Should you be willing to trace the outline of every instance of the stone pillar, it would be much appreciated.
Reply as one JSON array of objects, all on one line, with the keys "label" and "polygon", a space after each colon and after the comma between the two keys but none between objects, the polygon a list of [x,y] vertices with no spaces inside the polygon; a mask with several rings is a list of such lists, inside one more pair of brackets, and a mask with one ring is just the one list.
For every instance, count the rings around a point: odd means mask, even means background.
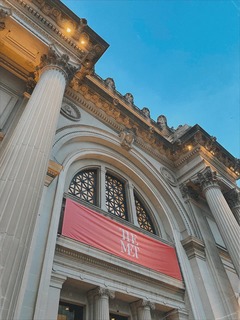
[{"label": "stone pillar", "polygon": [[145,300],[140,300],[136,302],[136,306],[137,312],[138,320],[152,320],[151,314],[151,310],[154,310],[155,308],[155,304],[149,301]]},{"label": "stone pillar", "polygon": [[228,203],[239,225],[240,223],[240,191],[237,190],[237,188],[233,188],[235,189],[232,189],[228,192],[225,195],[226,200]]},{"label": "stone pillar", "polygon": [[101,209],[107,212],[108,211],[106,205],[106,191],[105,193],[106,187],[106,169],[105,167],[101,167],[100,174],[100,186],[99,191],[100,205]]},{"label": "stone pillar", "polygon": [[134,187],[132,183],[131,182],[127,182],[126,187],[126,192],[128,193],[128,197],[127,198],[129,202],[128,205],[129,215],[129,219],[134,225],[139,226],[138,220],[137,217],[136,207],[134,193]]},{"label": "stone pillar", "polygon": [[67,55],[62,55],[57,52],[51,47],[48,55],[43,55],[39,69],[40,73],[40,78],[12,135],[0,157],[0,260],[0,280],[2,288],[1,297],[1,307],[0,318],[5,319],[13,318],[13,314],[28,254],[40,201],[44,185],[52,143],[54,136],[64,93],[67,81],[74,75],[76,68],[69,64],[69,59]]},{"label": "stone pillar", "polygon": [[211,211],[217,224],[222,237],[227,248],[230,256],[235,267],[237,273],[239,276],[239,271],[240,255],[239,251],[240,243],[240,228],[229,207],[227,202],[224,197],[222,193],[217,180],[216,173],[211,171],[210,167],[208,167],[198,174],[198,178],[203,191]]},{"label": "stone pillar", "polygon": [[94,318],[90,320],[108,320],[109,318],[109,298],[113,298],[115,297],[115,293],[112,291],[111,290],[100,287],[92,291],[92,293],[94,297],[94,310],[93,315],[94,313]]},{"label": "stone pillar", "polygon": [[48,301],[46,313],[46,319],[51,320],[56,320],[58,315],[58,311],[60,296],[61,291],[63,283],[64,283],[67,278],[65,276],[58,274],[52,274],[49,290],[48,297]]}]

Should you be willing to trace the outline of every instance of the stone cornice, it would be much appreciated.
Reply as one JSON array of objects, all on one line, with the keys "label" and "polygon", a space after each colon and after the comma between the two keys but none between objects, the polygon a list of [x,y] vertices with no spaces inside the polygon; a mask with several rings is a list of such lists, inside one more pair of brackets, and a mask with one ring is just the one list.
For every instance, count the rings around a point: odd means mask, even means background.
[{"label": "stone cornice", "polygon": [[78,17],[59,1],[43,0],[34,0],[30,1],[26,0],[25,1],[21,0],[14,1],[12,0],[8,0],[8,3],[18,10],[17,14],[21,14],[23,19],[21,12],[24,12],[26,18],[31,24],[34,23],[38,25],[40,29],[38,31],[44,33],[44,38],[48,34],[54,36],[55,42],[57,38],[64,45],[65,49],[69,49],[82,63],[92,67],[105,51],[109,45],[89,27],[86,20]]},{"label": "stone cornice", "polygon": [[[159,273],[157,277],[155,272],[153,272],[151,277],[151,272],[147,275],[143,273],[137,273],[128,269],[127,270],[124,266],[120,266],[114,263],[114,259],[111,259],[112,263],[109,263],[103,260],[98,259],[94,256],[88,255],[69,248],[63,243],[64,239],[59,238],[56,247],[56,255],[66,256],[65,257],[71,260],[72,259],[81,261],[85,263],[93,265],[100,266],[110,271],[108,272],[114,271],[126,276],[133,278],[142,282],[146,281],[147,283],[151,283],[156,284],[158,281],[167,291],[176,290],[177,287],[180,290],[184,289],[183,282],[167,276],[160,274]],[[144,266],[143,269],[144,271]]]}]

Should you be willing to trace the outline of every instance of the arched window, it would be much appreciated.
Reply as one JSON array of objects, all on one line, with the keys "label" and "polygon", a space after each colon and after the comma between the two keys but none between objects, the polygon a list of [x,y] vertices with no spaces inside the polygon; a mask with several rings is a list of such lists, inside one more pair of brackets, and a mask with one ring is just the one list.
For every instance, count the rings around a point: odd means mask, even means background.
[{"label": "arched window", "polygon": [[97,195],[96,190],[97,182],[96,184],[97,176],[97,172],[98,171],[89,169],[90,170],[85,170],[81,171],[75,175],[70,184],[69,188],[68,193],[77,197],[82,200],[86,201],[92,204],[96,205],[97,201]]},{"label": "arched window", "polygon": [[129,220],[127,209],[132,207],[131,213],[135,211],[136,219],[130,216],[130,223],[137,220],[140,228],[153,234],[156,234],[156,232],[150,216],[146,207],[137,192],[134,191],[134,199],[134,203],[131,203],[130,197],[127,198],[126,194],[130,194],[126,190],[126,183],[117,177],[113,173],[105,172],[105,189],[100,191],[100,185],[103,187],[103,184],[100,184],[100,179],[99,169],[87,169],[79,172],[74,176],[70,184],[68,191],[69,194],[74,196],[81,200],[85,201],[96,206],[101,202],[105,202],[105,208],[108,212],[125,220]]},{"label": "arched window", "polygon": [[126,220],[127,220],[126,200],[124,184],[118,179],[109,174],[106,174],[106,204],[108,212],[109,212],[122,218]]},{"label": "arched window", "polygon": [[140,228],[152,233],[155,234],[155,230],[154,229],[153,224],[149,215],[142,202],[139,197],[135,194],[134,194],[136,210],[137,218]]}]

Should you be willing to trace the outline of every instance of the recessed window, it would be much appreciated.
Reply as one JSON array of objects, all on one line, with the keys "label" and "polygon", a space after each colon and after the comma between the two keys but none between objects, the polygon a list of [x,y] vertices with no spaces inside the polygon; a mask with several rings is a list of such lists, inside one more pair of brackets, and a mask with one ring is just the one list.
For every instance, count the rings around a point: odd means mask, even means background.
[{"label": "recessed window", "polygon": [[77,197],[82,200],[86,201],[92,204],[96,205],[97,199],[96,185],[97,175],[97,171],[95,170],[83,170],[85,171],[81,171],[74,176],[69,187],[68,193]]}]

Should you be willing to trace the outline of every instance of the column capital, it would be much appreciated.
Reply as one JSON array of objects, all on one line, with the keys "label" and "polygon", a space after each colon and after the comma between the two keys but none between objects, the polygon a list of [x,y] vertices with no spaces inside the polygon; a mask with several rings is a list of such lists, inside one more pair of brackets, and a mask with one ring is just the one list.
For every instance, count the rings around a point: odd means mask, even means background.
[{"label": "column capital", "polygon": [[203,190],[204,192],[207,188],[216,187],[220,188],[218,182],[217,175],[216,171],[212,171],[210,167],[208,165],[205,169],[197,174],[198,180],[199,183]]},{"label": "column capital", "polygon": [[240,207],[240,191],[236,188],[234,188],[232,189],[225,194],[226,201],[227,201],[231,209],[235,208]]},{"label": "column capital", "polygon": [[48,53],[41,56],[41,61],[38,67],[36,69],[41,72],[40,73],[47,69],[55,69],[61,71],[64,76],[67,82],[71,81],[71,80],[77,71],[79,70],[80,66],[72,62],[71,63],[69,57],[67,54],[63,54],[59,51],[55,45],[51,45],[50,44]]},{"label": "column capital", "polygon": [[137,308],[144,308],[148,307],[151,310],[155,310],[155,303],[152,302],[148,300],[142,299],[143,300],[139,300],[134,303]]},{"label": "column capital", "polygon": [[109,298],[114,299],[115,297],[115,292],[109,289],[101,287],[98,287],[90,291],[89,292],[88,294],[89,298],[97,296],[101,297],[106,296]]}]

